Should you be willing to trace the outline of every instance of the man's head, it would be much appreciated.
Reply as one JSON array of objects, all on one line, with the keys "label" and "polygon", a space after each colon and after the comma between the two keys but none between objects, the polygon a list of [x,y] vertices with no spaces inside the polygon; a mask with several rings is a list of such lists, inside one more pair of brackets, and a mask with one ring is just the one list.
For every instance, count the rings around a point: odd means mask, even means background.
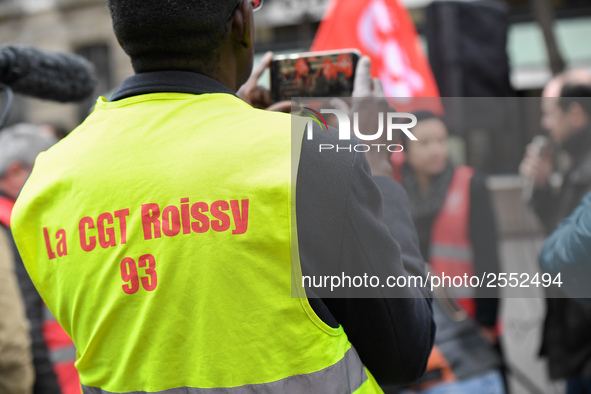
[{"label": "man's head", "polygon": [[548,130],[550,136],[556,144],[563,144],[569,137],[586,125],[589,121],[589,112],[585,112],[585,107],[590,99],[577,100],[571,99],[574,97],[588,97],[588,93],[591,88],[591,75],[583,70],[570,70],[553,78],[546,86],[542,95],[542,115],[541,124],[544,129]]},{"label": "man's head", "polygon": [[197,72],[213,77],[235,90],[247,79],[251,72],[254,54],[254,27],[251,0],[108,0],[115,34],[126,53],[130,56],[134,70],[138,73],[163,70],[180,70]]},{"label": "man's head", "polygon": [[28,124],[19,124],[0,131],[0,192],[11,198],[16,199],[20,191],[31,172],[36,158],[38,154],[46,150],[58,141],[55,138],[45,133],[41,127]]}]

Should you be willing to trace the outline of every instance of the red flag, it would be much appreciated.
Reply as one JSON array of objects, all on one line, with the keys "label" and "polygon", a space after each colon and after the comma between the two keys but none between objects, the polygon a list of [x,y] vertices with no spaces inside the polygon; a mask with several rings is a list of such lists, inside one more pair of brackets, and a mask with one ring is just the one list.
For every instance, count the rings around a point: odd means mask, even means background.
[{"label": "red flag", "polygon": [[[319,28],[312,47],[313,51],[356,48],[372,59],[372,76],[380,79],[384,86],[386,96],[403,98],[418,97],[439,97],[439,93],[429,64],[421,47],[417,32],[406,10],[400,5],[398,0],[371,0],[367,1],[351,0],[332,0],[328,7],[326,14]],[[427,107],[440,107],[439,100],[428,100],[438,102]],[[403,102],[397,102],[397,108],[406,107]],[[416,103],[411,106],[417,109],[416,100],[412,100]],[[418,106],[424,108],[423,104]]]}]

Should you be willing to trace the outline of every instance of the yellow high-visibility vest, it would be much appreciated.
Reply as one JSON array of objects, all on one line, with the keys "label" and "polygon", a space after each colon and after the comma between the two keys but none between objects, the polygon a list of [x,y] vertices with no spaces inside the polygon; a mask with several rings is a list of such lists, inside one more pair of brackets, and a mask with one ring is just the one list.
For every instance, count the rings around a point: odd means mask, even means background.
[{"label": "yellow high-visibility vest", "polygon": [[360,360],[342,328],[330,328],[314,313],[303,293],[298,252],[295,209],[295,183],[305,120],[296,118],[292,133],[290,115],[257,110],[230,94],[153,93],[110,102],[100,97],[93,113],[70,136],[40,156],[16,204],[12,219],[15,239],[33,281],[50,310],[76,344],[78,369],[84,393],[261,393],[380,393],[380,388]]}]

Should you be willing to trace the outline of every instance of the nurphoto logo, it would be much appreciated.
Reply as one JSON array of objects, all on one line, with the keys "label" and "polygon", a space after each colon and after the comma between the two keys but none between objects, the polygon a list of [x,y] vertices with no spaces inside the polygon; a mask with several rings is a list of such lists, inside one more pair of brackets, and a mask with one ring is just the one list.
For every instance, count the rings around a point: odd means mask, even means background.
[{"label": "nurphoto logo", "polygon": [[[379,112],[374,115],[365,115],[368,116],[377,116],[378,124],[377,130],[360,130],[359,112],[353,112],[353,127],[351,127],[350,115],[343,111],[335,109],[321,109],[319,112],[307,107],[303,107],[303,115],[310,118],[307,123],[306,135],[308,140],[313,140],[314,128],[312,123],[316,123],[322,131],[328,131],[328,124],[323,114],[331,114],[336,117],[339,141],[351,141],[352,134],[363,143],[357,144],[319,144],[319,152],[330,150],[354,152],[367,152],[373,148],[378,150],[385,149],[392,153],[402,152],[404,150],[403,146],[394,142],[399,142],[400,136],[399,131],[404,133],[409,140],[418,141],[409,129],[417,125],[417,117],[410,113],[388,112]],[[373,141],[383,141],[384,131],[386,134],[386,143],[370,143]]]}]

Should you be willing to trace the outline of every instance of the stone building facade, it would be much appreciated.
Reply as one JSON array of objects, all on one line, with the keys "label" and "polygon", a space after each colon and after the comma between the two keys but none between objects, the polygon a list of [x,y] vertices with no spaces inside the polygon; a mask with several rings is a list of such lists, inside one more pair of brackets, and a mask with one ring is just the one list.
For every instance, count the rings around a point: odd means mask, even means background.
[{"label": "stone building facade", "polygon": [[[49,123],[62,125],[69,129],[74,128],[85,116],[98,95],[104,94],[112,90],[133,72],[128,58],[119,45],[113,33],[106,0],[0,0],[0,46],[11,43],[35,46],[44,50],[74,52],[86,57],[95,65],[99,82],[95,97],[81,104],[60,104],[40,100],[18,97],[12,110],[9,123],[24,121],[35,123]],[[263,9],[255,14],[256,23],[257,51],[276,50],[305,50],[310,44],[317,26],[329,0],[266,0]],[[4,102],[0,98],[0,109]]]}]

